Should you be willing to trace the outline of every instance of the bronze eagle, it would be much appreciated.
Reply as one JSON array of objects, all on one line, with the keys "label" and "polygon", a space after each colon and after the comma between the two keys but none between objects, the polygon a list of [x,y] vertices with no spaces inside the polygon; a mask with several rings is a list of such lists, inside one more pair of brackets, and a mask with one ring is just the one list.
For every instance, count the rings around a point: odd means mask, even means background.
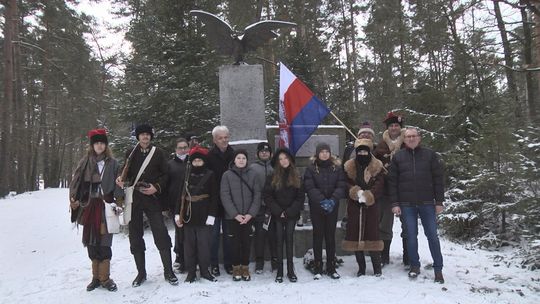
[{"label": "bronze eagle", "polygon": [[276,38],[280,36],[273,31],[282,28],[296,27],[296,23],[282,21],[272,20],[259,21],[248,26],[240,33],[235,32],[230,25],[216,15],[200,10],[191,10],[190,14],[197,17],[205,24],[207,36],[213,46],[219,54],[233,56],[236,65],[243,63],[244,58],[244,54],[250,51],[254,51],[272,39]]}]

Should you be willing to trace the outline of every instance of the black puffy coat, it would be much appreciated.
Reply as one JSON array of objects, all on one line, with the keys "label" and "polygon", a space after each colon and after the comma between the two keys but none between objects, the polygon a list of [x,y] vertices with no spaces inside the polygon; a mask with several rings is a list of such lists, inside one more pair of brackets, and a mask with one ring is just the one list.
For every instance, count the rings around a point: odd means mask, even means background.
[{"label": "black puffy coat", "polygon": [[[218,187],[218,192],[220,192],[220,188],[221,180],[223,175],[229,168],[234,159],[234,151],[231,146],[228,146],[225,152],[221,152],[218,147],[214,145],[214,146],[209,152],[207,158],[207,167],[214,172],[216,180]],[[221,202],[221,200],[218,196],[218,217],[224,217],[224,209]]]},{"label": "black puffy coat", "polygon": [[320,202],[325,199],[331,199],[338,203],[340,199],[346,198],[348,187],[345,174],[340,163],[333,157],[329,161],[329,163],[324,163],[321,166],[315,159],[306,169],[304,175],[304,187],[310,202],[310,207],[313,210],[323,211],[320,206]]},{"label": "black puffy coat", "polygon": [[303,209],[305,194],[302,184],[299,189],[291,186],[285,186],[280,189],[276,189],[271,185],[272,177],[267,178],[263,192],[264,203],[269,207],[272,215],[276,219],[280,219],[281,215],[284,211],[286,219],[291,219],[298,220],[300,216],[300,211]]},{"label": "black puffy coat", "polygon": [[409,204],[441,204],[444,200],[444,186],[443,165],[437,153],[430,149],[419,146],[414,149],[407,148],[402,149],[396,153],[392,159],[388,176],[389,189],[389,196],[394,206]]}]

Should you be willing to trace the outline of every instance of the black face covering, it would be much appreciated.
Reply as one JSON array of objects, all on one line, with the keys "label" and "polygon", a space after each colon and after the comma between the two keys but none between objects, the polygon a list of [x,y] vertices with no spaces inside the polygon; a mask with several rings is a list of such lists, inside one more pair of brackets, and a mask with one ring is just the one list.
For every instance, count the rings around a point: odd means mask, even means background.
[{"label": "black face covering", "polygon": [[202,166],[192,166],[191,168],[191,172],[196,174],[200,174],[200,173],[204,172],[205,167],[204,165]]},{"label": "black face covering", "polygon": [[326,160],[322,161],[324,160],[317,159],[316,162],[318,166],[323,167],[329,167],[332,163],[332,161],[330,159]]},{"label": "black face covering", "polygon": [[[360,146],[356,148],[356,153],[357,153],[355,158],[358,163],[364,166],[366,166],[371,160],[372,155],[371,154],[369,148],[368,148],[364,146]],[[366,155],[361,155],[357,154],[361,151],[366,151],[369,153]]]}]

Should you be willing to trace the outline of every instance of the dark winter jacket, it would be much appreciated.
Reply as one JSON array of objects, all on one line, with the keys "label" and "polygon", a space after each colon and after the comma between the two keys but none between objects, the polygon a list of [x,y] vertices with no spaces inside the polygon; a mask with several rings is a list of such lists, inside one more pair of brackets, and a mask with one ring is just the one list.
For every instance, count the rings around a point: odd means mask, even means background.
[{"label": "dark winter jacket", "polygon": [[390,199],[394,206],[410,204],[441,204],[444,200],[444,191],[443,168],[440,158],[433,150],[419,146],[414,149],[405,148],[395,154],[392,160],[388,177]]},{"label": "dark winter jacket", "polygon": [[220,194],[222,204],[225,210],[225,219],[234,219],[238,214],[243,215],[250,214],[253,218],[257,215],[260,208],[261,196],[261,186],[256,178],[255,171],[251,170],[249,167],[241,169],[235,166],[224,173],[221,181]]},{"label": "dark winter jacket", "polygon": [[[210,169],[203,169],[201,173],[192,171],[189,177],[188,189],[189,189],[188,195],[186,195],[185,205],[184,221],[185,225],[195,225],[200,226],[205,224],[208,216],[217,216],[217,207],[219,196],[218,187],[215,175]],[[197,201],[190,201],[190,198],[196,197],[203,195],[208,195],[208,197]],[[179,215],[180,205],[175,213]],[[205,182],[199,186],[201,182]],[[207,174],[208,176],[204,178]]]},{"label": "dark winter jacket", "polygon": [[[221,151],[216,145],[209,151],[207,160],[208,162],[208,168],[214,172],[218,186],[220,187],[223,174],[228,170],[230,165],[234,159],[234,151],[231,146],[228,146],[225,152],[221,152]],[[218,198],[218,216],[223,218],[224,214],[224,210],[220,198]],[[219,187],[218,190],[219,193]]]},{"label": "dark winter jacket", "polygon": [[[154,211],[158,211],[163,210],[158,197],[164,193],[167,182],[167,159],[163,150],[157,147],[148,165],[141,176],[138,182],[145,182],[153,185],[158,191],[153,195],[146,195],[138,191],[134,191],[134,203],[143,202]],[[133,154],[128,171],[127,180],[131,186],[132,185],[145,159],[149,154],[149,152],[153,145],[148,146],[148,152],[143,153],[140,147],[137,147]],[[126,154],[126,160],[131,152],[130,149]]]},{"label": "dark winter jacket", "polygon": [[304,187],[309,199],[311,210],[323,212],[324,211],[321,207],[320,202],[326,199],[330,199],[334,200],[336,204],[339,204],[339,200],[347,197],[347,186],[346,177],[339,161],[332,156],[328,162],[321,162],[313,158],[311,163],[306,169],[304,175]]},{"label": "dark winter jacket", "polygon": [[178,209],[178,205],[180,202],[180,196],[182,192],[182,188],[184,183],[186,171],[187,156],[185,160],[182,160],[175,155],[173,158],[168,161],[167,166],[167,170],[168,180],[166,188],[167,194],[164,198],[165,204],[169,210],[174,211]]},{"label": "dark winter jacket", "polygon": [[265,161],[259,160],[250,165],[250,169],[255,173],[256,178],[258,182],[261,187],[260,189],[261,193],[260,198],[261,202],[261,206],[259,209],[258,216],[264,216],[265,213],[270,213],[264,201],[262,194],[263,189],[266,182],[267,178],[271,178],[273,172],[273,168],[270,163],[270,160]]},{"label": "dark winter jacket", "polygon": [[300,216],[300,212],[303,208],[305,196],[303,185],[302,184],[299,189],[291,186],[285,186],[280,189],[276,189],[271,185],[272,177],[267,178],[263,192],[263,197],[266,205],[270,208],[272,216],[277,220],[279,220],[282,213],[285,212],[286,219],[298,220]]}]

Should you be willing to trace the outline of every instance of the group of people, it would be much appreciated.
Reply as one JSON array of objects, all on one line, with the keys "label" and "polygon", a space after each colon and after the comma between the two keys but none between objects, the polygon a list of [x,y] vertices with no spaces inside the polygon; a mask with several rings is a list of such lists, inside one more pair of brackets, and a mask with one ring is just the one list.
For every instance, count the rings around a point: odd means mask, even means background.
[{"label": "group of people", "polygon": [[[235,150],[229,145],[230,133],[226,126],[217,126],[212,131],[213,147],[209,150],[199,145],[195,136],[177,139],[174,156],[168,160],[164,151],[152,144],[153,129],[145,123],[135,129],[138,145],[126,153],[126,165],[122,170],[110,151],[105,130],[100,129],[89,131],[89,150],[76,167],[70,187],[70,204],[73,219],[83,226],[83,243],[92,262],[92,279],[87,288],[88,292],[100,286],[112,291],[118,290],[110,275],[112,234],[109,230],[106,215],[111,212],[130,212],[129,231],[130,248],[138,272],[131,286],[138,288],[146,279],[143,213],[148,220],[163,266],[165,280],[173,285],[179,284],[175,273],[187,273],[185,282],[196,282],[198,267],[201,278],[214,282],[220,274],[219,251],[221,246],[223,267],[234,281],[251,281],[250,267],[251,249],[254,241],[255,273],[263,273],[265,261],[265,251],[268,244],[272,271],[276,271],[275,281],[281,283],[284,279],[283,251],[285,246],[287,278],[291,282],[297,281],[293,260],[293,234],[307,195],[313,228],[313,244],[314,258],[312,270],[316,281],[324,274],[335,280],[341,278],[336,269],[336,230],[340,201],[346,198],[347,218],[345,236],[341,245],[343,250],[354,252],[358,265],[358,277],[366,274],[365,251],[371,258],[374,275],[381,275],[383,266],[390,262],[389,250],[392,238],[393,217],[398,215],[402,221],[403,263],[410,266],[408,276],[414,279],[420,272],[417,236],[419,216],[432,254],[436,282],[443,283],[442,269],[443,263],[437,231],[436,214],[441,212],[444,199],[443,168],[439,157],[435,152],[420,145],[420,134],[416,128],[403,128],[403,118],[390,112],[385,119],[386,128],[381,143],[374,144],[374,132],[369,122],[362,125],[354,142],[346,149],[343,162],[333,155],[329,144],[320,143],[303,174],[296,168],[295,157],[287,148],[272,149],[267,142],[258,143],[255,161],[250,164],[248,152],[242,149]],[[173,264],[171,252],[172,244],[165,223],[164,210],[170,210],[174,217],[175,230],[174,245],[175,259]],[[134,187],[132,208],[123,210],[124,188],[129,185]],[[323,261],[323,240],[326,246],[326,261]]]}]

